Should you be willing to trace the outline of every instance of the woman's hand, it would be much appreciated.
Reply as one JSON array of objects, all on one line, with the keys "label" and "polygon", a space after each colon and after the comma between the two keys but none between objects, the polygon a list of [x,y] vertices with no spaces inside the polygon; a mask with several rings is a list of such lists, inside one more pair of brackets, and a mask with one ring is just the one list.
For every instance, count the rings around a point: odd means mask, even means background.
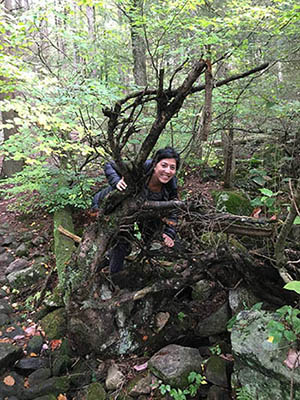
[{"label": "woman's hand", "polygon": [[164,244],[168,247],[173,247],[174,245],[174,240],[166,234],[165,233],[162,235],[164,240]]},{"label": "woman's hand", "polygon": [[126,189],[127,187],[126,181],[125,183],[123,176],[119,182],[118,182],[116,186],[117,190],[122,191]]}]

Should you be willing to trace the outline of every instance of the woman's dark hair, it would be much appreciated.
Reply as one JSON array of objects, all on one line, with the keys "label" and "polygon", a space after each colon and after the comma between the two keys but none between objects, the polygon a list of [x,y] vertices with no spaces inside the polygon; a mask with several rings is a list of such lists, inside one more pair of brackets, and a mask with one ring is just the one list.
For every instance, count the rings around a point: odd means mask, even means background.
[{"label": "woman's dark hair", "polygon": [[152,163],[154,167],[160,160],[167,158],[174,158],[176,162],[176,169],[178,169],[180,165],[180,156],[178,152],[173,148],[168,146],[168,147],[163,148],[158,150],[155,154],[153,158],[153,159]]}]

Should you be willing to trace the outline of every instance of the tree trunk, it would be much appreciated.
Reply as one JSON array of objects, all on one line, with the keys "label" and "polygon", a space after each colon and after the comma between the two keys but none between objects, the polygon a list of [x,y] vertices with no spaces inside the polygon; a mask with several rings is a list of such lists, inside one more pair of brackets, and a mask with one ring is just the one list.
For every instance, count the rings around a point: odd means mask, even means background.
[{"label": "tree trunk", "polygon": [[286,258],[284,253],[284,249],[286,242],[287,237],[291,230],[295,219],[297,215],[300,216],[300,178],[298,178],[297,186],[294,194],[291,186],[291,193],[292,199],[289,212],[287,217],[281,229],[276,242],[275,247],[275,257],[277,267],[286,282],[292,279],[286,274],[286,267],[285,269],[286,262]]},{"label": "tree trunk", "polygon": [[141,28],[136,24],[136,20],[142,15],[142,0],[132,0],[132,4],[130,22],[130,28],[132,44],[133,64],[133,74],[135,83],[137,86],[146,87],[147,85],[146,58],[146,48],[144,39],[141,33]]},{"label": "tree trunk", "polygon": [[224,188],[228,189],[232,187],[232,182],[234,167],[234,135],[233,122],[233,118],[231,118],[230,121],[230,125],[228,131],[222,133],[223,146],[224,156]]},{"label": "tree trunk", "polygon": [[[2,163],[2,168],[0,172],[0,177],[11,177],[16,173],[21,171],[24,165],[24,161],[18,161],[11,159],[4,159]],[[9,110],[11,111],[6,111],[0,112],[0,116],[3,124],[9,123],[7,121],[13,121],[17,114],[14,110]],[[3,140],[4,142],[17,133],[17,127],[11,128],[3,128]],[[5,9],[7,13],[14,9],[15,3],[11,0],[5,0],[4,5]],[[11,93],[0,92],[0,102],[8,98],[14,98],[15,94]],[[0,77],[0,80],[4,82],[4,88],[5,86],[5,81],[9,80],[5,77]],[[10,34],[6,33],[1,34],[6,36]],[[11,125],[14,122],[10,122]],[[7,39],[9,42],[9,37]],[[9,49],[10,53],[12,51]]]}]

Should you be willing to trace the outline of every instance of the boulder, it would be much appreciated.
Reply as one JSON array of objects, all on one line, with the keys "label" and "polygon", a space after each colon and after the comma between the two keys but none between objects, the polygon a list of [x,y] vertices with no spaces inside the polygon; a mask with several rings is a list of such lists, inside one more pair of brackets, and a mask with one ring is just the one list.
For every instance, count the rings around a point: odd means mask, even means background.
[{"label": "boulder", "polygon": [[107,389],[110,390],[115,390],[119,388],[120,388],[123,383],[125,378],[122,372],[119,370],[117,365],[116,364],[112,364],[114,365],[111,365],[108,371],[107,377],[105,383]]},{"label": "boulder", "polygon": [[0,343],[0,369],[5,368],[7,368],[14,364],[16,361],[23,357],[23,352],[22,348],[20,348],[9,343]]},{"label": "boulder", "polygon": [[198,323],[196,330],[197,334],[202,337],[205,337],[213,335],[217,335],[227,331],[227,323],[231,316],[230,311],[228,306],[228,302],[225,302],[219,309]]},{"label": "boulder", "polygon": [[142,375],[138,375],[131,381],[126,389],[126,391],[130,397],[138,397],[145,394],[145,395],[150,394],[152,389],[151,386],[152,380],[152,376],[149,372],[146,376]]},{"label": "boulder", "polygon": [[45,332],[49,340],[58,339],[60,339],[64,337],[66,333],[67,326],[65,309],[64,308],[60,308],[48,314],[40,321],[42,328]]},{"label": "boulder", "polygon": [[229,190],[215,190],[211,192],[215,201],[217,210],[227,212],[236,215],[247,216],[251,215],[253,208],[251,205],[249,198],[246,197],[245,194],[239,191]]},{"label": "boulder", "polygon": [[158,352],[153,355],[149,361],[148,365],[152,373],[160,379],[174,387],[183,388],[187,386],[189,373],[193,371],[198,372],[203,371],[201,370],[202,358],[198,350],[194,348],[180,346],[178,345],[172,344],[163,348]]},{"label": "boulder", "polygon": [[33,265],[23,270],[13,272],[7,275],[7,279],[10,285],[17,289],[19,288],[23,288],[25,286],[30,286],[35,283],[39,281],[41,279],[45,279],[47,275],[46,270],[43,266],[37,266]]},{"label": "boulder", "polygon": [[6,268],[5,273],[7,275],[13,272],[24,270],[30,266],[30,264],[28,260],[22,258],[18,258],[9,264],[10,265]]},{"label": "boulder", "polygon": [[206,364],[205,375],[205,376],[207,380],[215,385],[220,386],[227,388],[229,385],[229,366],[227,361],[220,357],[215,355],[212,355],[208,360]]},{"label": "boulder", "polygon": [[200,280],[193,286],[192,297],[195,300],[202,302],[206,301],[210,297],[214,290],[214,287],[210,281],[206,280]]},{"label": "boulder", "polygon": [[65,376],[59,377],[53,377],[34,385],[34,386],[24,389],[22,400],[29,400],[38,398],[44,396],[57,396],[68,391],[70,386],[69,382],[69,378]]},{"label": "boulder", "polygon": [[263,400],[275,399],[286,400],[290,399],[291,380],[293,382],[294,400],[300,400],[300,368],[290,369],[284,362],[287,358],[290,347],[284,338],[280,343],[274,344],[269,338],[267,327],[268,322],[277,318],[274,314],[264,311],[257,311],[252,310],[240,312],[232,329],[231,337],[232,349],[235,361],[234,366],[234,372],[232,376],[232,387],[244,387],[256,398]]},{"label": "boulder", "polygon": [[233,314],[237,314],[238,313],[246,308],[250,309],[253,305],[259,302],[259,299],[256,297],[254,295],[250,290],[244,287],[240,286],[235,289],[233,289],[229,290],[228,301],[229,299],[229,305],[231,310]]},{"label": "boulder", "polygon": [[27,256],[29,253],[29,247],[26,243],[22,243],[16,248],[15,253],[17,257],[20,257]]},{"label": "boulder", "polygon": [[91,383],[88,388],[86,400],[105,400],[106,398],[106,393],[102,385],[98,382],[93,382],[95,383]]},{"label": "boulder", "polygon": [[221,387],[214,385],[212,386],[211,386],[208,392],[207,399],[208,400],[229,400],[232,398],[227,390]]},{"label": "boulder", "polygon": [[1,254],[0,255],[0,268],[3,269],[4,269],[9,266],[11,262],[13,262],[15,258],[14,257],[10,252],[7,251]]}]

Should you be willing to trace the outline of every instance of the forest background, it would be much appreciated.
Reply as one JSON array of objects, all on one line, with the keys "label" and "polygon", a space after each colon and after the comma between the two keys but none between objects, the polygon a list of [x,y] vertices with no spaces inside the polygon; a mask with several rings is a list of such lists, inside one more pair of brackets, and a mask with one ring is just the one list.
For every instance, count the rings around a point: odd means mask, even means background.
[{"label": "forest background", "polygon": [[[294,0],[252,1],[207,1],[203,0],[153,1],[132,0],[98,1],[56,1],[3,0],[1,4],[0,41],[0,88],[2,180],[1,195],[14,199],[10,206],[22,214],[32,214],[46,211],[55,218],[62,210],[72,216],[73,212],[90,209],[92,194],[103,185],[105,179],[101,172],[104,161],[113,158],[131,178],[137,170],[127,171],[122,161],[132,161],[131,166],[138,165],[158,148],[171,144],[180,152],[184,164],[178,173],[181,199],[185,201],[205,197],[195,182],[213,181],[227,189],[238,189],[252,201],[247,216],[264,217],[278,221],[281,229],[274,248],[267,243],[269,259],[279,269],[284,280],[288,280],[285,268],[284,249],[291,226],[300,224],[299,205],[300,201],[299,68],[299,5]],[[228,212],[226,193],[214,206],[216,212]],[[297,268],[293,266],[294,278],[298,279]],[[58,279],[63,280],[65,276],[58,271]],[[85,271],[90,258],[81,266]],[[195,184],[186,187],[188,178]]]}]

